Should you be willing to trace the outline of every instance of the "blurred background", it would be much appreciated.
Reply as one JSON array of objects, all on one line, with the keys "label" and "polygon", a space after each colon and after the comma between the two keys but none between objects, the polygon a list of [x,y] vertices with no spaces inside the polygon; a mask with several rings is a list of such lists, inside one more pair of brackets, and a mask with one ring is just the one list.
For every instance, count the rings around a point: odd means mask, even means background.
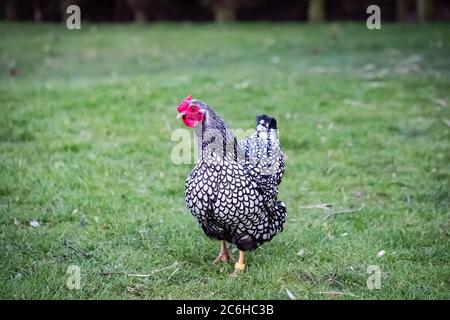
[{"label": "blurred background", "polygon": [[380,5],[383,21],[417,22],[432,21],[450,21],[450,1],[446,0],[337,0],[330,1],[324,0],[197,0],[97,0],[3,0],[0,10],[0,18],[6,20],[33,21],[37,22],[52,21],[62,21],[66,14],[65,10],[69,4],[77,4],[81,9],[83,21],[100,22],[126,22],[181,21],[207,21],[226,22],[238,20],[243,21],[324,21],[359,20],[367,18],[366,9],[371,4]]}]

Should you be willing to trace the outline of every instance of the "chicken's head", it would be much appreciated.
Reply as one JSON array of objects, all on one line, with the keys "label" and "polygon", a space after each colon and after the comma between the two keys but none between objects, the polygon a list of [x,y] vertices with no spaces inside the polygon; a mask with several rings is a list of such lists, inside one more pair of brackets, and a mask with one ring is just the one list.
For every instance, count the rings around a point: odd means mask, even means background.
[{"label": "chicken's head", "polygon": [[205,117],[205,109],[201,106],[192,101],[192,96],[187,96],[178,107],[177,110],[179,113],[177,118],[181,118],[184,123],[188,126],[193,128],[197,126],[199,122],[204,121]]}]

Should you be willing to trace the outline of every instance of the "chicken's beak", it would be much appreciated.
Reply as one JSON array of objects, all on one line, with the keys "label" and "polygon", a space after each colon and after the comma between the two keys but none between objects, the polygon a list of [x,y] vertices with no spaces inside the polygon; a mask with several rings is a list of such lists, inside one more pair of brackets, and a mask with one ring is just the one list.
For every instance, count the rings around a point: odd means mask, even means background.
[{"label": "chicken's beak", "polygon": [[182,112],[181,112],[177,115],[177,119],[178,119],[182,118],[185,114],[187,112],[184,111]]}]

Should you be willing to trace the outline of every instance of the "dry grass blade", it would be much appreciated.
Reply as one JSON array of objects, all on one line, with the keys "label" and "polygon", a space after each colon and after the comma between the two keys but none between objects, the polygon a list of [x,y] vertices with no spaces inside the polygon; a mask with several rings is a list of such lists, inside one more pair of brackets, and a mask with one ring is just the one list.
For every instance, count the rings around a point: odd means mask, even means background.
[{"label": "dry grass blade", "polygon": [[154,270],[152,271],[148,274],[127,274],[127,276],[134,277],[149,277],[154,274],[168,269],[173,268],[177,266],[178,266],[178,262],[174,262],[172,265],[159,269]]},{"label": "dry grass blade", "polygon": [[180,267],[177,267],[168,278],[167,280],[170,280],[180,269]]},{"label": "dry grass blade", "polygon": [[286,289],[286,292],[290,300],[297,300],[296,296],[290,291],[291,290]]},{"label": "dry grass blade", "polygon": [[341,214],[349,213],[353,213],[361,211],[365,206],[365,204],[363,204],[360,208],[356,209],[347,209],[331,212],[324,216],[324,220],[336,215]]},{"label": "dry grass blade", "polygon": [[331,296],[340,295],[346,295],[354,297],[358,297],[357,295],[350,293],[335,291],[328,291],[324,292],[316,292],[316,294],[333,295]]},{"label": "dry grass blade", "polygon": [[67,240],[64,240],[64,244],[69,248],[78,253],[82,255],[86,258],[90,258],[92,257],[92,253],[90,252],[84,251],[78,247],[71,243]]},{"label": "dry grass blade", "polygon": [[322,204],[316,204],[303,206],[299,206],[299,208],[306,209],[322,209],[326,210],[332,208],[332,204],[324,203]]},{"label": "dry grass blade", "polygon": [[104,275],[115,275],[117,274],[121,275],[125,275],[131,277],[146,278],[151,276],[156,273],[169,269],[176,267],[178,267],[171,275],[169,278],[173,276],[179,269],[178,262],[175,262],[171,265],[163,268],[157,269],[154,270],[147,274],[134,274],[123,271],[104,271],[99,274]]}]

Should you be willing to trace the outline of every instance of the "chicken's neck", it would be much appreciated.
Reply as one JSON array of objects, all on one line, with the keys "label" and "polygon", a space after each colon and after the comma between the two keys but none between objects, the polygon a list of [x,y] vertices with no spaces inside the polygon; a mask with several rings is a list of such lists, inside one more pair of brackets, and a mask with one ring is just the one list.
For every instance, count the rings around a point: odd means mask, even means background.
[{"label": "chicken's neck", "polygon": [[199,162],[204,162],[216,165],[226,162],[236,162],[242,159],[242,152],[240,149],[238,142],[236,138],[227,125],[218,115],[211,111],[209,111],[205,116],[205,120],[198,125],[195,129],[195,134],[199,152]]}]

